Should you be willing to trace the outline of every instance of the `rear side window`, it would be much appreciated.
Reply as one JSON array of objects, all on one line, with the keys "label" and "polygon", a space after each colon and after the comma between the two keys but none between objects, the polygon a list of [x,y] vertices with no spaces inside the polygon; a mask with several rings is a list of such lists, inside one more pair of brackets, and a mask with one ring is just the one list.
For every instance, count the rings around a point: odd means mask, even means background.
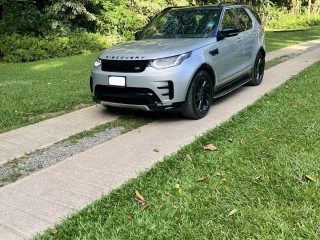
[{"label": "rear side window", "polygon": [[259,23],[260,24],[262,25],[262,21],[257,11],[252,7],[249,8],[249,9]]}]

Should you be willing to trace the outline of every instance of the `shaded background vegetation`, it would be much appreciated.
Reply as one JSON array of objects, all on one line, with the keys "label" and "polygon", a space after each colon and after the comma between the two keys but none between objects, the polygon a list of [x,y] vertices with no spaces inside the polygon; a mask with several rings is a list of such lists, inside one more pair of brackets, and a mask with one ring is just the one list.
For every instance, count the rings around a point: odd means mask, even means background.
[{"label": "shaded background vegetation", "polygon": [[[151,17],[166,7],[171,6],[201,5],[218,3],[218,0],[118,0],[36,0],[0,0],[0,61],[9,62],[23,62],[84,53],[98,51],[121,41],[132,39],[134,33],[147,23]],[[242,3],[253,5],[258,9],[266,27],[272,29],[304,29],[311,25],[320,24],[320,0],[246,0]]]}]

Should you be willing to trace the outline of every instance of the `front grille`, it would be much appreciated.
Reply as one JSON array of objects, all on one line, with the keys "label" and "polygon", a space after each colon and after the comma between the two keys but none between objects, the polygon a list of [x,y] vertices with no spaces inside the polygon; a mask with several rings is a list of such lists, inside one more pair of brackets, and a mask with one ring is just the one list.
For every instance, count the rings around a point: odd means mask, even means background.
[{"label": "front grille", "polygon": [[102,59],[102,64],[101,69],[102,71],[115,72],[123,72],[134,73],[143,72],[146,68],[148,64],[148,60],[110,60]]},{"label": "front grille", "polygon": [[113,87],[101,85],[97,85],[95,88],[95,98],[99,100],[126,104],[144,105],[155,104],[161,102],[159,98],[157,96],[151,89],[143,88],[128,88],[130,87],[123,88]]}]

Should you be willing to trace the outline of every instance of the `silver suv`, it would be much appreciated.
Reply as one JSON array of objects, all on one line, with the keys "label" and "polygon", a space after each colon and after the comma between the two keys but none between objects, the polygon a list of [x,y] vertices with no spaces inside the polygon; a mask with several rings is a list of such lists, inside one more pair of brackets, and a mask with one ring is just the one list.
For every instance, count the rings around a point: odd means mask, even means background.
[{"label": "silver suv", "polygon": [[112,47],[102,52],[94,65],[90,80],[90,85],[93,99],[105,106],[139,109],[148,111],[155,110],[179,110],[185,118],[200,119],[208,113],[213,99],[224,95],[245,84],[254,85],[259,85],[263,79],[265,62],[264,29],[256,12],[248,6],[221,4],[212,6],[190,7],[174,7],[163,10],[160,14],[156,15],[144,29],[136,34],[136,40]]}]

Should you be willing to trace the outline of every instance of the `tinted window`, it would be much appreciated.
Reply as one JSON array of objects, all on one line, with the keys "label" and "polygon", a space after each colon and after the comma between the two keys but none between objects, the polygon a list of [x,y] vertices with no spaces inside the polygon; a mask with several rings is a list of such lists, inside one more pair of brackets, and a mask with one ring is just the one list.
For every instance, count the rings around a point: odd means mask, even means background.
[{"label": "tinted window", "polygon": [[237,11],[238,16],[239,20],[239,23],[240,31],[245,31],[252,28],[252,21],[251,19],[245,10],[246,9],[240,8],[238,8]]},{"label": "tinted window", "polygon": [[198,38],[209,37],[212,33],[217,27],[221,11],[220,9],[209,8],[205,9],[172,9],[164,12],[158,16],[143,30],[139,39],[173,38]]},{"label": "tinted window", "polygon": [[257,12],[254,8],[250,7],[250,9],[251,13],[255,16],[256,20],[262,25],[262,22],[260,17]]},{"label": "tinted window", "polygon": [[234,9],[226,9],[224,13],[224,14],[221,26],[222,29],[228,27],[238,27],[238,24],[236,14]]}]

